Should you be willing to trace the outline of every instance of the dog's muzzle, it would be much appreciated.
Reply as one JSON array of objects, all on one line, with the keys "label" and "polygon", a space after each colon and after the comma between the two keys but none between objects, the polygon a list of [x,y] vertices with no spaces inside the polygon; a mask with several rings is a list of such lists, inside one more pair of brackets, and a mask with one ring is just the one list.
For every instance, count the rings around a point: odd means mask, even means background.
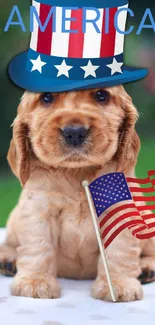
[{"label": "dog's muzzle", "polygon": [[77,147],[81,146],[84,142],[86,138],[89,130],[82,126],[67,126],[62,130],[62,134],[65,140],[68,145],[73,147]]}]

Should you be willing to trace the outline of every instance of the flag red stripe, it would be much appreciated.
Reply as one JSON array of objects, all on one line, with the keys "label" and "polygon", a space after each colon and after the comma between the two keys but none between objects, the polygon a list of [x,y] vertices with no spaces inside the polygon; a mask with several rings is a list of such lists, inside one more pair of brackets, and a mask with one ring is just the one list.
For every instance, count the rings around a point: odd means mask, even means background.
[{"label": "flag red stripe", "polygon": [[[124,214],[113,221],[102,233],[102,239],[118,224],[122,221],[126,219],[127,218],[131,217],[135,217],[139,216],[139,219],[133,220],[133,225],[135,221],[139,221],[139,224],[144,224],[144,222],[142,218],[140,216],[138,212],[132,212],[134,211],[130,212]],[[124,223],[126,224],[129,222]]]},{"label": "flag red stripe", "polygon": [[133,196],[133,200],[136,202],[139,202],[137,201],[142,202],[142,201],[145,202],[155,202],[155,196],[146,197],[142,196]]},{"label": "flag red stripe", "polygon": [[130,178],[129,178],[130,177],[126,178],[127,182],[130,182],[144,185],[152,182],[151,181],[149,178],[142,179]]},{"label": "flag red stripe", "polygon": [[114,56],[115,47],[116,31],[114,24],[114,18],[116,13],[118,9],[119,8],[110,8],[109,15],[109,31],[106,35],[105,32],[105,21],[106,17],[105,10],[104,10],[102,26],[102,37],[101,42],[100,57],[105,57]]},{"label": "flag red stripe", "polygon": [[132,225],[127,228],[129,229],[133,229],[131,228],[135,227],[135,224]]},{"label": "flag red stripe", "polygon": [[100,224],[100,228],[102,228],[107,221],[117,213],[122,211],[123,210],[131,208],[136,209],[135,204],[133,203],[129,203],[131,204],[127,204],[121,205],[111,211],[105,216],[104,217],[101,221]]},{"label": "flag red stripe", "polygon": [[151,176],[155,176],[155,170],[152,170],[148,171],[149,178]]},{"label": "flag red stripe", "polygon": [[77,20],[75,21],[71,21],[70,29],[73,30],[78,30],[78,33],[70,33],[69,40],[69,44],[68,57],[73,58],[82,58],[83,56],[84,37],[84,33],[82,31],[82,9],[77,9],[79,10],[72,10],[71,14],[71,18],[75,18]]},{"label": "flag red stripe", "polygon": [[148,214],[141,217],[145,220],[148,220],[154,218],[155,218],[155,214]]},{"label": "flag red stripe", "polygon": [[[138,233],[147,229],[149,228],[147,226],[143,226],[141,227],[137,229],[135,229],[132,233],[134,237],[135,235],[137,239],[137,233]],[[140,235],[140,234],[139,233],[139,235]]]},{"label": "flag red stripe", "polygon": [[[38,38],[37,51],[44,54],[50,55],[51,53],[52,34],[52,17],[51,17],[47,26],[44,32],[40,32],[42,31],[39,29],[38,34]],[[40,20],[42,24],[44,24],[47,18],[49,12],[51,8],[51,6],[49,5],[41,4],[40,7]]]},{"label": "flag red stripe", "polygon": [[108,239],[105,243],[104,245],[105,249],[106,249],[117,236],[117,235],[123,231],[125,229],[129,227],[134,224],[136,225],[137,224],[142,223],[138,220],[134,220],[136,221],[131,221],[127,222],[119,227],[118,229],[113,232],[113,233]]},{"label": "flag red stripe", "polygon": [[132,193],[135,192],[140,193],[138,192],[144,193],[148,193],[155,192],[154,188],[152,187],[147,188],[133,187],[129,187],[131,193],[132,191]]},{"label": "flag red stripe", "polygon": [[155,205],[147,205],[143,206],[136,206],[139,212],[140,211],[144,211],[147,210],[145,211],[150,210],[155,210]]},{"label": "flag red stripe", "polygon": [[136,238],[139,239],[141,239],[142,240],[151,238],[155,236],[155,231],[152,232],[143,234],[136,234]]},{"label": "flag red stripe", "polygon": [[[155,222],[151,222],[150,224],[145,223],[145,225],[140,228],[139,227],[137,231],[136,228],[134,232],[137,232],[138,230],[138,232],[142,230],[145,230],[146,228],[149,229],[153,228],[155,226]],[[127,228],[129,228],[130,229],[136,226],[134,225],[136,224],[133,225]]]},{"label": "flag red stripe", "polygon": [[153,223],[148,224],[148,227],[149,229],[155,227],[155,222],[151,222]]},{"label": "flag red stripe", "polygon": [[155,170],[150,170],[152,171],[148,171],[148,176],[150,176],[144,179],[134,178],[128,177],[126,178],[127,182],[130,182],[142,184],[153,183],[155,186],[155,179],[150,179],[151,176],[155,176]]}]

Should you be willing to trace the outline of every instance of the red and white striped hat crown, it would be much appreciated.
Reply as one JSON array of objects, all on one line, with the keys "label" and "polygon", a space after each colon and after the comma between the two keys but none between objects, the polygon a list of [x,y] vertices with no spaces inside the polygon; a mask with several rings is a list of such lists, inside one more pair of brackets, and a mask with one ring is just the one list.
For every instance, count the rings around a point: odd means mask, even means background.
[{"label": "red and white striped hat crown", "polygon": [[[78,33],[67,33],[62,32],[62,12],[64,7],[57,6],[55,9],[56,22],[55,31],[52,31],[52,25],[53,19],[51,18],[45,31],[41,33],[37,20],[35,21],[34,30],[32,33],[30,48],[33,50],[43,54],[59,57],[70,58],[103,58],[116,56],[123,53],[124,41],[124,35],[127,13],[124,9],[128,7],[128,2],[125,5],[112,8],[98,8],[100,16],[96,23],[101,33],[97,33],[92,23],[86,23],[86,32],[83,34],[82,27],[83,9],[81,8],[75,10],[71,9],[66,10],[66,18],[71,19],[66,22],[66,29],[74,31],[78,29]],[[34,6],[42,24],[44,24],[48,16],[51,6],[39,2],[33,1],[33,6]],[[92,20],[96,18],[96,13],[93,8],[88,10],[86,16],[87,20]],[[116,14],[119,9],[123,9],[119,14],[117,24],[122,32],[117,31],[114,25],[114,19]],[[109,20],[109,26],[107,26],[108,30],[106,32],[106,26]]]}]

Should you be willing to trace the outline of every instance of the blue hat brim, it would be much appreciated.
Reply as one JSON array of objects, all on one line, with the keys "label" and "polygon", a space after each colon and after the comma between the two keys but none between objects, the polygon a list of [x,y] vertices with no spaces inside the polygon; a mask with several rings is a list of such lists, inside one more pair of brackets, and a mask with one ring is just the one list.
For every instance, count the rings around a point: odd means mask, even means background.
[{"label": "blue hat brim", "polygon": [[90,79],[80,80],[63,79],[55,78],[54,79],[45,77],[40,73],[36,71],[31,72],[26,69],[27,59],[27,51],[16,56],[11,62],[9,66],[9,73],[10,77],[15,84],[21,88],[33,92],[59,92],[76,90],[94,88],[106,87],[110,87],[138,80],[144,78],[148,73],[147,69],[134,68],[123,66],[123,73],[107,77]]}]

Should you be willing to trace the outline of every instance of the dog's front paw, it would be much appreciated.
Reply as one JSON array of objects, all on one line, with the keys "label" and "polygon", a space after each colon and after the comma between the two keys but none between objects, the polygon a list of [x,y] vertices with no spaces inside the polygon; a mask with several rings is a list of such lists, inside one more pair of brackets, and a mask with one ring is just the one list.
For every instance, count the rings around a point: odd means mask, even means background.
[{"label": "dog's front paw", "polygon": [[4,274],[5,275],[12,276],[16,274],[16,257],[17,253],[15,248],[5,244],[1,244],[3,245],[0,245],[0,273]]},{"label": "dog's front paw", "polygon": [[38,298],[48,299],[55,298],[59,298],[61,295],[61,290],[60,286],[58,282],[55,278],[50,276],[49,274],[44,276],[39,275],[25,276],[21,276],[17,274],[15,277],[11,286],[11,291],[12,295],[16,296],[20,296]]},{"label": "dog's front paw", "polygon": [[141,271],[142,271],[138,278],[138,280],[142,283],[140,284],[145,284],[150,283],[155,281],[155,256],[145,256],[147,257],[142,257],[140,261]]},{"label": "dog's front paw", "polygon": [[[120,279],[115,279],[112,281],[114,290],[115,292],[116,300],[120,302],[125,302],[130,301],[141,300],[143,297],[143,292],[142,287],[138,280],[137,280],[133,278],[128,278],[122,279],[118,278]],[[94,298],[103,300],[110,301],[112,300],[107,282],[104,278],[98,277],[94,283],[92,287],[92,295]]]}]

